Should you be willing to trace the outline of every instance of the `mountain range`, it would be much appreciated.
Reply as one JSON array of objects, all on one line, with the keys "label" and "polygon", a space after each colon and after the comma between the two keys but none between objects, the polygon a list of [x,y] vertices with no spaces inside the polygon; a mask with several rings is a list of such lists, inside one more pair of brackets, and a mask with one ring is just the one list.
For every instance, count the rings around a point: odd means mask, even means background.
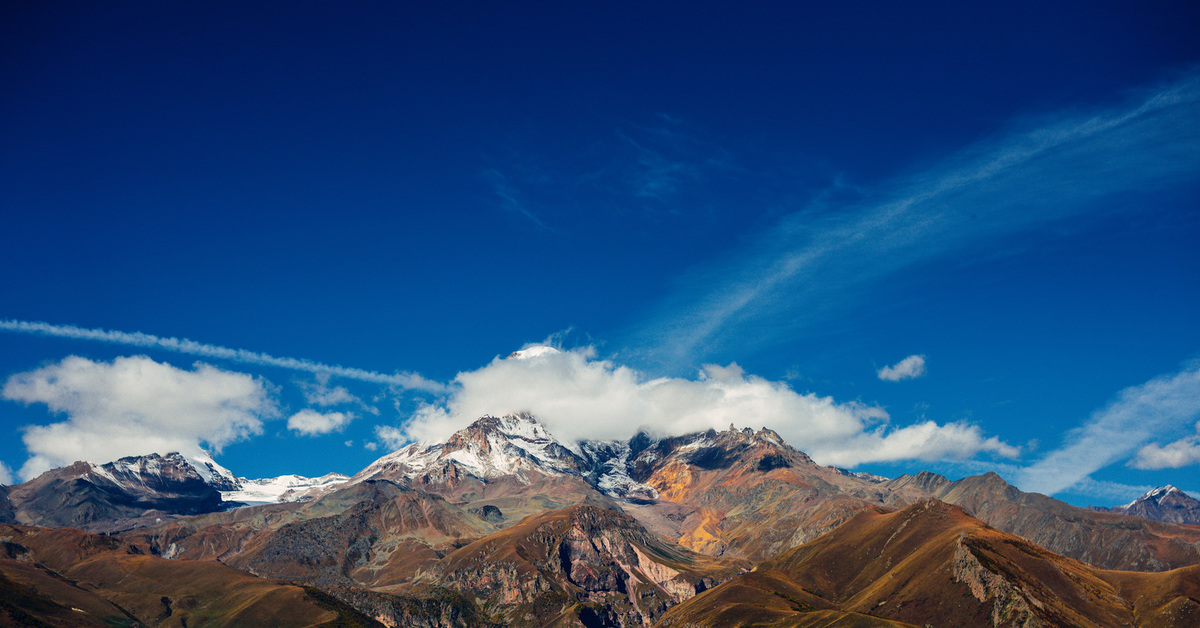
[{"label": "mountain range", "polygon": [[[353,476],[246,480],[214,464],[173,454],[135,457],[104,464],[81,462],[0,491],[0,585],[5,589],[0,621],[23,625],[237,625],[242,612],[281,613],[278,625],[515,626],[965,625],[1036,626],[1198,625],[1200,611],[1200,527],[1192,525],[1196,502],[1174,487],[1155,490],[1121,510],[1081,509],[1039,494],[1021,492],[992,472],[955,481],[927,472],[890,479],[819,465],[768,429],[731,429],[668,437],[640,433],[625,441],[560,442],[530,415],[486,416],[442,442],[412,444],[388,454]],[[193,591],[165,588],[154,580],[112,579],[106,570],[200,578]],[[262,597],[235,599],[230,592],[254,588]],[[288,614],[272,605],[290,599]]]}]

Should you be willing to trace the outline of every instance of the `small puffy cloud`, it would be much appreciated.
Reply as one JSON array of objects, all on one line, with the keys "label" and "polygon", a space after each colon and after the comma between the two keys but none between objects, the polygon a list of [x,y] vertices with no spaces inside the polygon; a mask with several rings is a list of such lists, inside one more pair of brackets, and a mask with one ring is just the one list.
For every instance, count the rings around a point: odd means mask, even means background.
[{"label": "small puffy cloud", "polygon": [[528,412],[538,417],[554,435],[567,442],[582,439],[626,439],[641,428],[658,434],[677,434],[736,426],[770,426],[792,444],[822,463],[850,466],[866,462],[908,459],[962,459],[987,450],[1004,456],[1016,456],[1016,450],[994,438],[984,438],[977,427],[958,423],[941,425],[931,422],[897,428],[890,427],[885,410],[857,403],[843,403],[811,393],[799,394],[785,384],[746,374],[738,365],[705,365],[695,379],[675,378],[648,379],[628,367],[597,359],[592,348],[567,351],[525,349],[508,359],[497,359],[481,369],[457,375],[456,389],[444,403],[426,405],[419,409],[403,429],[379,428],[376,433],[382,443],[394,449],[412,440],[441,440],[483,415]]},{"label": "small puffy cloud", "polygon": [[310,436],[325,434],[341,429],[355,418],[352,413],[335,412],[323,413],[317,412],[310,409],[304,409],[288,418],[288,429]]},{"label": "small puffy cloud", "polygon": [[[1200,434],[1175,441],[1163,446],[1153,442],[1142,447],[1130,463],[1135,468],[1151,470],[1169,468],[1178,468],[1191,465],[1200,462]],[[1200,422],[1195,427],[1200,433]]]},{"label": "small puffy cloud", "polygon": [[44,403],[53,412],[67,416],[63,422],[25,427],[23,440],[31,456],[19,472],[26,481],[47,470],[81,460],[105,463],[124,456],[178,451],[188,456],[202,456],[207,448],[218,452],[226,445],[262,433],[262,418],[277,416],[277,410],[263,382],[247,374],[231,372],[198,362],[190,372],[143,356],[118,358],[109,364],[71,355],[58,363],[9,377],[0,393],[6,399],[27,404]]},{"label": "small puffy cloud", "polygon": [[0,462],[0,485],[11,485],[13,482],[13,476],[10,468],[2,462]]},{"label": "small puffy cloud", "polygon": [[891,366],[887,366],[877,371],[878,378],[885,381],[898,381],[906,379],[913,379],[925,375],[926,371],[926,363],[924,355],[912,355],[905,358],[896,364]]}]

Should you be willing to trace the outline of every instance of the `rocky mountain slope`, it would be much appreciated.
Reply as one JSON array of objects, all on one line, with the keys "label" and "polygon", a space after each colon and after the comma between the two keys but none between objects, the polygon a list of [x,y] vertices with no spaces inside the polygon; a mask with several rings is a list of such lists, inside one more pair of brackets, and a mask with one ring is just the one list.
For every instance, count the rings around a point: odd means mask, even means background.
[{"label": "rocky mountain slope", "polygon": [[1099,512],[1109,512],[1158,521],[1196,525],[1200,525],[1200,501],[1193,498],[1174,486],[1168,485],[1150,491],[1128,504],[1111,508],[1093,507],[1088,508]]}]

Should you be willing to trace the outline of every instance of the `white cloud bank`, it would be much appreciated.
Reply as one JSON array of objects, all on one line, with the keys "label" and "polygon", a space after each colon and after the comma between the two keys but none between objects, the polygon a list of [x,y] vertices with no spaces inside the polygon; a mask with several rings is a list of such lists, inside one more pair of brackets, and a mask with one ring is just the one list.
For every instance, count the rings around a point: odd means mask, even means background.
[{"label": "white cloud bank", "polygon": [[63,422],[25,427],[23,440],[31,456],[18,473],[26,481],[45,471],[81,460],[103,463],[125,456],[178,451],[187,456],[202,456],[206,448],[218,452],[226,445],[263,432],[261,418],[275,416],[278,412],[261,379],[199,363],[190,372],[143,356],[118,358],[110,363],[96,362],[72,355],[58,363],[9,377],[0,393],[3,398],[28,404],[45,403],[52,412],[67,415]]},{"label": "white cloud bank", "polygon": [[568,351],[526,351],[511,359],[496,359],[483,368],[456,376],[457,388],[444,404],[422,406],[403,430],[385,427],[377,428],[377,437],[393,449],[411,440],[441,440],[483,415],[527,411],[537,416],[556,437],[566,441],[581,439],[626,439],[642,428],[659,434],[677,434],[735,426],[769,426],[820,463],[850,466],[870,462],[910,459],[959,459],[986,452],[1015,457],[1017,450],[994,437],[985,439],[977,426],[958,423],[940,425],[931,421],[899,428],[888,426],[888,416],[883,409],[856,403],[836,403],[832,398],[794,392],[787,385],[747,374],[735,364],[727,366],[706,365],[696,379],[672,378],[644,379],[638,371],[596,357],[590,348]]},{"label": "white cloud bank", "polygon": [[878,378],[885,381],[900,381],[904,379],[911,379],[923,376],[926,372],[926,363],[924,355],[911,355],[894,365],[885,367],[877,371]]},{"label": "white cloud bank", "polygon": [[341,429],[352,421],[355,417],[352,413],[334,412],[322,413],[309,409],[305,409],[291,416],[287,423],[288,428],[304,435],[312,436],[326,434]]},{"label": "white cloud bank", "polygon": [[1064,445],[1018,473],[1016,482],[1023,490],[1054,494],[1074,486],[1088,479],[1091,473],[1129,456],[1141,447],[1134,464],[1142,461],[1149,468],[1188,464],[1189,438],[1161,449],[1157,445],[1142,447],[1160,433],[1176,431],[1181,426],[1195,421],[1200,414],[1200,361],[1174,374],[1161,376],[1143,384],[1123,389],[1112,403],[1094,413],[1085,424],[1067,433]]},{"label": "white cloud bank", "polygon": [[13,478],[12,473],[8,466],[1,462],[0,463],[0,485],[11,485],[13,482]]}]

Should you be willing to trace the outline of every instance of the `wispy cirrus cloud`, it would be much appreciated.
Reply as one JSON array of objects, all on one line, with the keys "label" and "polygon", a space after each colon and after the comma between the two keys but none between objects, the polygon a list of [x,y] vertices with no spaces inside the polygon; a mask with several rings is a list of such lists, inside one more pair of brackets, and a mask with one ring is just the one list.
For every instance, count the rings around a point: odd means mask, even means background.
[{"label": "wispy cirrus cloud", "polygon": [[[481,180],[489,187],[500,208],[543,229],[554,231],[582,217],[603,217],[635,211],[651,216],[694,214],[719,198],[730,197],[729,184],[740,190],[734,196],[745,199],[743,191],[761,180],[775,176],[737,167],[734,155],[679,118],[660,114],[643,123],[617,122],[613,130],[591,138],[581,147],[576,144],[557,152],[540,140],[535,147],[522,147],[522,138],[504,152],[504,160],[496,160],[480,171]],[[545,131],[530,134],[544,139]]]},{"label": "wispy cirrus cloud", "polygon": [[311,405],[326,408],[338,406],[354,405],[371,414],[378,416],[381,412],[378,408],[366,402],[342,386],[330,386],[331,373],[324,372],[316,374],[314,383],[299,380],[295,382],[302,390],[305,400]]},{"label": "wispy cirrus cloud", "polygon": [[529,221],[538,228],[544,230],[549,229],[543,220],[530,208],[529,203],[517,185],[512,181],[510,177],[499,170],[494,168],[486,168],[481,173],[482,178],[490,187],[504,209]]},{"label": "wispy cirrus cloud", "polygon": [[724,260],[693,271],[651,317],[631,331],[628,348],[651,347],[645,353],[668,366],[687,369],[725,346],[772,342],[802,334],[804,329],[845,308],[872,284],[899,271],[981,242],[1091,213],[1123,210],[1104,202],[1122,193],[1161,190],[1200,178],[1200,72],[1193,71],[1182,78],[1141,95],[1130,103],[1092,113],[1055,116],[981,143],[935,165],[865,191],[866,200],[836,203],[826,201],[801,208]]},{"label": "wispy cirrus cloud", "polygon": [[1094,413],[1083,425],[1068,432],[1061,447],[1048,453],[1035,463],[1019,470],[1013,478],[1023,490],[1052,494],[1061,492],[1088,480],[1091,474],[1102,468],[1125,459],[1158,435],[1177,431],[1181,427],[1195,422],[1200,415],[1200,361],[1189,365],[1177,373],[1161,376],[1143,384],[1123,389],[1111,403]]},{"label": "wispy cirrus cloud", "polygon": [[243,349],[236,349],[171,337],[166,338],[145,333],[83,328],[71,325],[58,325],[42,322],[10,320],[0,320],[0,330],[26,334],[102,342],[112,344],[149,349],[155,349],[246,364],[274,367],[317,374],[325,374],[348,379],[434,393],[442,393],[447,390],[443,384],[427,379],[416,373],[400,372],[389,374],[335,365],[330,365],[303,359],[273,356]]}]

